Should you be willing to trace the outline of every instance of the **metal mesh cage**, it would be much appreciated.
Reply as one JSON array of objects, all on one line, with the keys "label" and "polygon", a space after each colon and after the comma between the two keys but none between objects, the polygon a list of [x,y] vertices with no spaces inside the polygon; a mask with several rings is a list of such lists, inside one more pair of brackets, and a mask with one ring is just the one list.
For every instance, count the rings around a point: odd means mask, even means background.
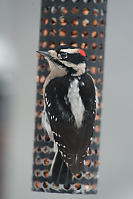
[{"label": "metal mesh cage", "polygon": [[99,103],[99,107],[97,112],[94,131],[93,138],[90,148],[88,150],[88,155],[85,161],[84,171],[80,174],[77,174],[74,179],[74,183],[67,186],[61,184],[58,186],[53,183],[52,179],[49,175],[50,168],[54,155],[53,147],[53,143],[48,136],[44,130],[41,122],[43,106],[43,86],[45,79],[49,72],[49,68],[48,63],[44,60],[38,55],[39,62],[38,63],[38,73],[36,78],[37,88],[36,106],[35,117],[35,128],[34,147],[33,170],[33,187],[32,187],[34,191],[41,191],[63,193],[73,193],[92,194],[97,192],[97,174],[100,162],[99,161],[99,145],[101,116],[102,102],[103,69],[104,47],[105,34],[106,14],[106,8],[107,0],[42,0],[41,11],[40,41],[40,50],[46,50],[53,49],[59,46],[65,45],[69,45],[83,49],[86,52],[88,60],[88,68],[90,73],[94,79],[97,89]]}]

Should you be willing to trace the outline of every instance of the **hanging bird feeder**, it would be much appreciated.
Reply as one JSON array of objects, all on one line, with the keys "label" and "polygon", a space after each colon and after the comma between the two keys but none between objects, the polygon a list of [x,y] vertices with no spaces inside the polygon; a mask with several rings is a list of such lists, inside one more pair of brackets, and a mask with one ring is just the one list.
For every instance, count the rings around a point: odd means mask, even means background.
[{"label": "hanging bird feeder", "polygon": [[105,39],[106,10],[107,0],[42,0],[41,9],[40,41],[39,48],[40,51],[45,51],[54,50],[60,47],[70,46],[71,47],[79,48],[82,56],[87,56],[88,66],[88,72],[92,77],[97,89],[98,103],[98,107],[96,115],[94,128],[90,146],[87,151],[87,155],[84,161],[84,167],[81,172],[74,175],[71,183],[55,183],[50,173],[50,169],[55,156],[54,146],[54,142],[44,128],[42,122],[42,118],[44,107],[44,91],[43,87],[46,78],[50,72],[50,68],[47,61],[38,53],[38,70],[36,79],[37,87],[35,119],[34,149],[33,168],[33,183],[32,187],[33,191],[38,191],[56,193],[93,194],[97,193],[97,176],[100,163],[99,160],[99,149],[100,127],[101,120],[102,100],[103,76],[104,43]]}]

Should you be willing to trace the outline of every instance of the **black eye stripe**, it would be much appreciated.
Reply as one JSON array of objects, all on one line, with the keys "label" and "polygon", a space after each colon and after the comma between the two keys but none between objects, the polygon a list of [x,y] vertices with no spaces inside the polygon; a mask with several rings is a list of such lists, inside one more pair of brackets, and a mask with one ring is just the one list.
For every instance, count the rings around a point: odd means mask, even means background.
[{"label": "black eye stripe", "polygon": [[68,61],[75,64],[79,64],[85,62],[85,57],[81,56],[79,53],[76,53],[72,54],[68,54],[68,56],[66,60],[67,61]]}]

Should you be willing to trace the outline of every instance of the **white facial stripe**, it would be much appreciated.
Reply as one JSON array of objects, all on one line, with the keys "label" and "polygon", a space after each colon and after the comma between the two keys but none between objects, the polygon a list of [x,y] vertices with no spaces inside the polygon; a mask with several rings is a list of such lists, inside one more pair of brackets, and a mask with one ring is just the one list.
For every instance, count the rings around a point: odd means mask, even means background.
[{"label": "white facial stripe", "polygon": [[69,63],[69,65],[67,61],[60,61],[67,67],[71,67],[76,70],[76,71],[82,69],[80,68],[84,68],[85,70],[86,64],[84,62],[79,64]]},{"label": "white facial stripe", "polygon": [[62,61],[61,59],[61,61],[65,66],[69,68],[69,67],[76,68],[77,68],[78,65],[71,63],[67,61]]},{"label": "white facial stripe", "polygon": [[69,49],[61,49],[61,52],[66,52],[72,54],[77,53],[79,49],[78,48],[76,49],[71,49],[67,48]]},{"label": "white facial stripe", "polygon": [[76,78],[70,85],[70,87],[68,91],[68,95],[67,96],[71,105],[71,109],[73,114],[74,115],[76,124],[78,128],[80,128],[82,124],[83,116],[85,110],[84,106],[82,102],[82,100],[79,94],[78,80]]},{"label": "white facial stripe", "polygon": [[57,52],[54,50],[50,50],[47,52],[49,52],[51,56],[57,58]]},{"label": "white facial stripe", "polygon": [[81,74],[85,73],[86,64],[84,63],[76,64],[72,64],[74,63],[68,64],[68,62],[66,61],[62,61],[63,64],[67,67],[71,67],[76,71],[78,71],[74,74],[72,75],[74,76],[83,75]]},{"label": "white facial stripe", "polygon": [[76,71],[78,72],[72,75],[75,76],[77,76],[82,74],[85,73],[86,64],[84,63],[77,64],[77,65],[72,63],[70,64],[69,65],[67,61],[62,61],[63,64],[67,67],[71,67]]}]

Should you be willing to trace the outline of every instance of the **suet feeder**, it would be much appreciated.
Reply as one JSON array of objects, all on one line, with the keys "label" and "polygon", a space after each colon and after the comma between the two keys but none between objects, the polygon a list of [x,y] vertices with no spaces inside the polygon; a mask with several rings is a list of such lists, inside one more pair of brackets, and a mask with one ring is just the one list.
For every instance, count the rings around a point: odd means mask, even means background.
[{"label": "suet feeder", "polygon": [[52,178],[49,174],[50,168],[54,155],[53,142],[44,130],[42,125],[43,97],[43,85],[46,77],[49,73],[49,67],[47,62],[38,55],[38,70],[36,78],[37,90],[36,99],[35,122],[34,147],[33,170],[33,183],[32,187],[33,191],[37,191],[57,193],[93,194],[97,193],[97,176],[100,163],[99,160],[99,150],[100,128],[101,121],[102,99],[103,77],[104,44],[105,38],[106,10],[107,0],[42,0],[41,7],[40,37],[39,49],[47,51],[51,49],[55,49],[57,47],[67,45],[80,48],[84,50],[87,54],[88,66],[88,70],[95,82],[97,88],[98,100],[98,109],[95,122],[95,125],[92,142],[90,147],[88,150],[88,154],[85,160],[84,170],[80,173],[75,176],[72,184],[66,185],[61,184],[57,185],[53,183]]}]

